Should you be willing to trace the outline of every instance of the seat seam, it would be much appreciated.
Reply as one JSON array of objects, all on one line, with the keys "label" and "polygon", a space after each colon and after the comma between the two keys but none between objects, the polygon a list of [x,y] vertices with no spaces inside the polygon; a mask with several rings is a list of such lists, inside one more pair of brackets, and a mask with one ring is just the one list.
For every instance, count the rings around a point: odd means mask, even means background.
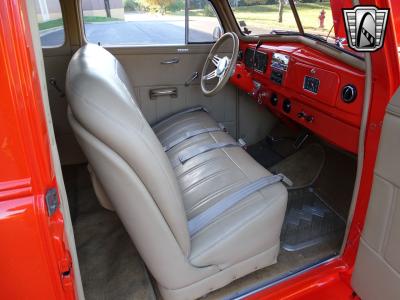
[{"label": "seat seam", "polygon": [[188,188],[183,189],[183,193],[187,192],[189,190],[197,187],[201,184],[217,176],[225,173],[229,171],[228,169],[224,169],[222,170],[218,170],[218,171],[208,175],[202,178],[196,182],[187,187]]},{"label": "seat seam", "polygon": [[[164,133],[169,130],[176,125],[179,124],[185,123],[193,119],[198,120],[195,115],[203,113],[207,114],[208,117],[209,115],[209,114],[205,112],[193,111],[195,112],[190,112],[183,115],[179,115],[177,116],[178,120],[175,120],[175,123],[173,118],[167,122],[171,122],[171,124],[169,124],[167,123],[165,127],[161,127],[159,130],[155,131],[157,135],[160,134]],[[182,118],[180,121],[179,118],[179,117],[183,117]],[[211,118],[210,119],[214,121],[216,121]],[[201,124],[201,122],[197,122],[200,124]]]},{"label": "seat seam", "polygon": [[[243,174],[249,181],[250,179],[247,173],[245,173],[241,167],[237,164],[227,152],[225,148],[221,148],[220,150],[226,154],[226,155],[233,164],[237,166],[237,167]],[[214,133],[210,133],[215,142],[219,142],[218,141],[213,134]],[[243,152],[248,155],[246,151],[243,148],[242,150]],[[226,133],[230,138],[231,136]]]},{"label": "seat seam", "polygon": [[185,176],[189,174],[191,172],[196,170],[197,169],[217,160],[224,159],[224,157],[219,156],[214,158],[213,158],[209,160],[204,160],[206,161],[202,162],[198,165],[193,166],[193,167],[186,170],[181,174],[176,174],[177,178],[177,179],[181,180],[183,176]]},{"label": "seat seam", "polygon": [[218,194],[221,194],[228,191],[233,187],[240,184],[243,178],[242,179],[234,182],[227,186],[222,189],[220,189],[212,194],[210,195],[209,195],[198,202],[189,209],[191,210],[186,212],[188,213],[192,213],[195,209],[199,207],[199,205],[203,204],[209,200],[213,197],[218,196]]},{"label": "seat seam", "polygon": [[[164,134],[168,133],[168,131],[172,131],[173,127],[178,125],[181,126],[185,125],[186,121],[188,121],[188,119],[184,119],[186,120],[178,120],[178,122],[176,122],[170,125],[169,127],[165,128],[164,128],[156,133],[157,136],[160,136]],[[201,125],[201,122],[197,121],[197,119],[196,118],[192,118],[189,120],[193,119],[196,121],[194,122],[192,122],[188,125]]]}]

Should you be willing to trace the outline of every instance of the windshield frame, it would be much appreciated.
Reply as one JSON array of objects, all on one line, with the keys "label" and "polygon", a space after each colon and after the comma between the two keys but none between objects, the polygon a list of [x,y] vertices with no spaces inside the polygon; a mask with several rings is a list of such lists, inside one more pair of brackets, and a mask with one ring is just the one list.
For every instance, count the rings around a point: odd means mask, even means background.
[{"label": "windshield frame", "polygon": [[304,36],[304,29],[299,15],[297,9],[295,5],[294,0],[289,0],[289,3],[293,14],[296,21],[297,26],[300,34]]},{"label": "windshield frame", "polygon": [[299,36],[310,39],[314,41],[322,43],[326,46],[340,51],[352,56],[365,62],[365,58],[345,48],[341,47],[335,43],[328,42],[328,38],[323,38],[325,37],[315,34],[305,32],[299,15],[294,0],[288,0],[289,4],[297,25],[298,31],[282,30],[273,30],[269,33],[253,35],[248,34],[243,31],[233,10],[231,5],[229,4],[229,0],[226,0],[227,4],[234,19],[237,27],[242,35],[248,38],[260,39],[261,38],[275,36]]}]

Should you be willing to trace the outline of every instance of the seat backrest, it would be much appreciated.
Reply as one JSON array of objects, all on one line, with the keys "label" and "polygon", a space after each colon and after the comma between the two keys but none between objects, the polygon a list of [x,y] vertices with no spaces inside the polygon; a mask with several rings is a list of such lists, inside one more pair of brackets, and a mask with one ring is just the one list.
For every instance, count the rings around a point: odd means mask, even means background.
[{"label": "seat backrest", "polygon": [[[183,253],[187,255],[190,250],[190,241],[181,193],[172,167],[158,139],[142,114],[134,96],[132,87],[123,68],[113,55],[101,47],[93,44],[88,44],[80,49],[73,57],[68,68],[66,80],[66,92],[70,109],[70,121],[81,145],[106,192],[114,195],[108,195],[128,231],[133,226],[141,227],[142,232],[147,230],[142,227],[165,222]],[[124,163],[128,166],[135,179],[130,181],[126,178],[115,178],[119,174],[113,169]],[[134,221],[134,216],[126,212],[141,212],[146,213],[149,223],[141,223],[139,214]],[[151,213],[145,210],[148,199],[153,201],[160,213]],[[166,234],[155,228],[148,228],[147,234],[151,235]],[[109,178],[107,173],[115,174]],[[150,236],[146,238],[158,239]]]}]

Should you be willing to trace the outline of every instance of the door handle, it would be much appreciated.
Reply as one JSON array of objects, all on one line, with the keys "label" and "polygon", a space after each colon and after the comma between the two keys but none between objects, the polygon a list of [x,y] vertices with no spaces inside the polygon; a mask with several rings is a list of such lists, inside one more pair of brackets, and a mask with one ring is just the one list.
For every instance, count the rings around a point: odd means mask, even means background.
[{"label": "door handle", "polygon": [[165,65],[171,64],[175,64],[179,63],[180,59],[179,61],[179,58],[175,57],[174,58],[165,60],[160,62],[162,63],[160,64],[167,64]]},{"label": "door handle", "polygon": [[187,87],[188,86],[196,79],[198,78],[199,74],[198,72],[194,72],[191,76],[191,77],[187,79],[184,85]]},{"label": "door handle", "polygon": [[178,94],[177,92],[177,88],[161,88],[159,89],[151,89],[149,92],[150,99],[154,99],[158,97],[167,96],[169,96],[173,98],[177,98]]}]

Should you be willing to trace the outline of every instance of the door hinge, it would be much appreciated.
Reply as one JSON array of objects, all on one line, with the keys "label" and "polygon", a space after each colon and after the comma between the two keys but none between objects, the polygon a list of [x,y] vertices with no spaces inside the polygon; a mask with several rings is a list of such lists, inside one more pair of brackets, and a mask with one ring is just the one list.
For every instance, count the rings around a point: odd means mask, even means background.
[{"label": "door hinge", "polygon": [[67,250],[65,253],[65,258],[59,261],[59,265],[60,277],[62,285],[64,289],[73,289],[72,265],[72,262],[70,254]]}]

